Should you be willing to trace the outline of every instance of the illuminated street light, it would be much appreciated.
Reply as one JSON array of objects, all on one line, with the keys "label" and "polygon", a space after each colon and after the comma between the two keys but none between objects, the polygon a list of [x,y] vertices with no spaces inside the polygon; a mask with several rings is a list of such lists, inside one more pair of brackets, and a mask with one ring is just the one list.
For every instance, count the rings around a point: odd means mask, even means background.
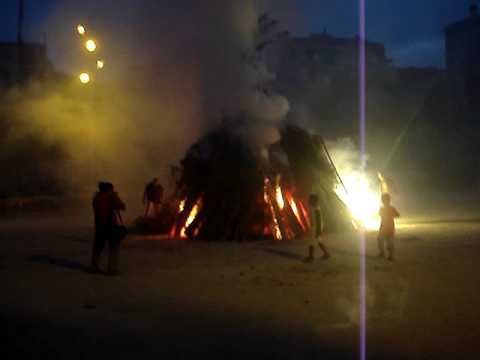
[{"label": "illuminated street light", "polygon": [[97,60],[97,69],[103,69],[105,65],[104,61],[102,60]]},{"label": "illuminated street light", "polygon": [[97,46],[94,40],[90,39],[85,42],[85,48],[86,48],[88,52],[95,52]]},{"label": "illuminated street light", "polygon": [[77,31],[79,35],[84,35],[86,32],[86,30],[84,26],[80,24],[77,27]]},{"label": "illuminated street light", "polygon": [[89,74],[84,72],[79,75],[80,82],[83,84],[87,84],[89,83],[91,79]]}]

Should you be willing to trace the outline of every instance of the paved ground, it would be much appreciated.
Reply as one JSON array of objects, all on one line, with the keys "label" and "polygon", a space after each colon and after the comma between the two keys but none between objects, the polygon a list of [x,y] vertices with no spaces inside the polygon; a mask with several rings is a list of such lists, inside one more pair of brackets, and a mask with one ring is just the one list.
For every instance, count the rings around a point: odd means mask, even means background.
[{"label": "paved ground", "polygon": [[[21,219],[0,222],[0,282],[3,288],[0,297],[1,346],[0,358],[62,358],[75,359],[108,357],[125,358],[162,358],[175,359],[198,358],[247,359],[358,359],[359,320],[359,274],[358,237],[353,233],[328,238],[327,243],[332,249],[333,259],[307,264],[303,262],[307,244],[302,242],[230,244],[168,241],[152,238],[129,238],[124,245],[122,255],[122,276],[114,278],[85,273],[84,265],[88,263],[91,243],[89,223],[74,218],[33,220]],[[479,359],[480,285],[480,224],[459,222],[419,224],[400,229],[398,236],[398,261],[392,264],[375,258],[376,250],[373,235],[368,238],[367,274],[368,352],[370,359]]]}]

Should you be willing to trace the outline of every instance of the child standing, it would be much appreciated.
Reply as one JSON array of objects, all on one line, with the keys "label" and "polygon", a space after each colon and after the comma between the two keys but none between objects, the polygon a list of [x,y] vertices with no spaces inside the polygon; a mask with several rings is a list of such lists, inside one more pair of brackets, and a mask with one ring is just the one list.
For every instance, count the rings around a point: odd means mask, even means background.
[{"label": "child standing", "polygon": [[[330,255],[327,249],[321,240],[323,233],[323,225],[321,209],[320,208],[318,195],[312,193],[309,198],[309,203],[311,210],[311,216],[312,228],[314,237],[314,241],[318,244],[323,253],[323,259],[329,259]],[[309,246],[309,254],[306,260],[310,262],[314,260],[315,245],[313,244]]]},{"label": "child standing", "polygon": [[393,262],[394,258],[395,246],[394,247],[395,227],[395,221],[394,219],[400,216],[399,212],[391,205],[391,198],[389,194],[384,193],[381,198],[383,205],[379,212],[381,219],[381,223],[379,231],[378,238],[379,257],[385,257],[385,241],[387,244],[387,249],[389,253],[388,260]]}]

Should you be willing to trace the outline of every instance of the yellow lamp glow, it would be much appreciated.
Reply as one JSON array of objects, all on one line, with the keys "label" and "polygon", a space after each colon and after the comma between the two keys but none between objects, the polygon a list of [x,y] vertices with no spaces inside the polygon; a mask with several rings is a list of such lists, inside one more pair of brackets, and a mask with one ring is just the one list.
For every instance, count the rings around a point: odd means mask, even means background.
[{"label": "yellow lamp glow", "polygon": [[84,35],[86,33],[86,29],[83,25],[79,24],[77,27],[77,31],[79,35]]},{"label": "yellow lamp glow", "polygon": [[79,75],[80,82],[83,84],[87,84],[89,83],[91,79],[90,80],[90,76],[89,74],[84,72]]},{"label": "yellow lamp glow", "polygon": [[103,69],[105,65],[105,62],[102,60],[97,60],[97,69]]},{"label": "yellow lamp glow", "polygon": [[95,52],[97,45],[95,41],[91,39],[90,39],[85,42],[85,48],[86,48],[88,52]]}]

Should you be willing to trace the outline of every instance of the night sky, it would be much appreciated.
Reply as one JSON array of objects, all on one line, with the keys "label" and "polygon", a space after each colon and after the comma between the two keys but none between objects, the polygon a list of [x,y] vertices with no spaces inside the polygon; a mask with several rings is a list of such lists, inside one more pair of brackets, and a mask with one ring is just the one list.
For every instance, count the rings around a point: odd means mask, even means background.
[{"label": "night sky", "polygon": [[[400,65],[435,66],[443,66],[444,62],[443,49],[443,30],[445,25],[463,18],[467,15],[469,6],[473,0],[403,0],[399,1],[385,0],[367,0],[367,16],[368,36],[369,40],[379,41],[386,45],[388,56],[393,59],[395,63]],[[294,0],[297,9],[297,27],[293,32],[300,33],[321,32],[326,28],[329,33],[339,36],[353,36],[357,31],[358,0]],[[48,18],[49,12],[62,0],[45,0],[39,1],[27,0],[27,26],[26,39],[40,41],[43,37],[42,23]],[[15,39],[17,0],[2,0],[0,16],[0,41],[11,41]]]}]

